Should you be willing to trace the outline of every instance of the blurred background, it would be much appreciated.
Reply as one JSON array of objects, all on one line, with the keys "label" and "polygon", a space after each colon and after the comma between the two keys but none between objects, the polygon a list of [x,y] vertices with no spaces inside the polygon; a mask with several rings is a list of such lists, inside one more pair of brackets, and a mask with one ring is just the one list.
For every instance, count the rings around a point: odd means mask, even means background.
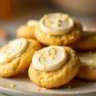
[{"label": "blurred background", "polygon": [[[16,30],[20,25],[25,24],[30,19],[38,19],[38,20],[45,14],[53,12],[63,12],[75,17],[79,19],[83,25],[85,25],[89,27],[90,28],[96,28],[96,0],[0,0],[0,44],[6,43],[8,40],[9,39],[17,38],[16,37]],[[7,39],[5,39],[6,37]]]}]

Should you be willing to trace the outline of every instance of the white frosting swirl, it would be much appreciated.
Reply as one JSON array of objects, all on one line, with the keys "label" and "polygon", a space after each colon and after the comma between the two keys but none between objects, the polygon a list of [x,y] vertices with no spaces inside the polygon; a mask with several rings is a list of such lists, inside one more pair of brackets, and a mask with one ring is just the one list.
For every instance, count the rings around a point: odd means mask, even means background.
[{"label": "white frosting swirl", "polygon": [[36,26],[38,22],[37,20],[30,20],[27,22],[27,26]]},{"label": "white frosting swirl", "polygon": [[41,30],[47,33],[49,33],[53,35],[62,35],[67,33],[71,31],[74,26],[74,22],[72,18],[70,17],[68,16],[70,15],[59,13],[54,13],[46,15],[40,20],[40,26]]},{"label": "white frosting swirl", "polygon": [[0,53],[0,63],[3,64],[1,63],[6,63],[6,62],[11,60],[17,56],[21,55],[25,50],[27,46],[28,43],[26,39],[22,38],[18,39],[15,39],[17,40],[11,41],[8,45],[8,46],[4,52],[2,50]]},{"label": "white frosting swirl", "polygon": [[84,66],[95,68],[96,68],[96,53],[92,53],[88,52],[90,53],[84,53],[78,54],[79,57],[82,63],[80,63]]},{"label": "white frosting swirl", "polygon": [[36,52],[35,53],[32,60],[32,64],[37,70],[46,71],[51,71],[55,70],[59,68],[63,65],[64,65],[65,61],[66,63],[67,57],[68,56],[66,50],[65,51],[64,47],[56,46],[50,46],[45,48],[44,48]]}]

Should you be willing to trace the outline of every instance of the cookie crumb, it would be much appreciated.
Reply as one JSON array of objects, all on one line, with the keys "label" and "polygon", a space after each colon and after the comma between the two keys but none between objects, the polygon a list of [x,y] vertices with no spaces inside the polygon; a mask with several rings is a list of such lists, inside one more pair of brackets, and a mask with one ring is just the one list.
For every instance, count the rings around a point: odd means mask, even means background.
[{"label": "cookie crumb", "polygon": [[53,54],[56,55],[56,48],[52,48],[53,50]]},{"label": "cookie crumb", "polygon": [[69,15],[67,14],[64,19],[65,22],[68,21],[69,17]]},{"label": "cookie crumb", "polygon": [[52,92],[49,93],[54,94],[53,90]]},{"label": "cookie crumb", "polygon": [[48,24],[51,25],[53,22],[50,20],[48,20]]},{"label": "cookie crumb", "polygon": [[44,18],[48,18],[48,14],[47,16],[45,13]]},{"label": "cookie crumb", "polygon": [[58,17],[61,17],[62,15],[62,13],[60,13],[59,12]]},{"label": "cookie crumb", "polygon": [[10,88],[12,88],[16,87],[16,84],[10,84]]},{"label": "cookie crumb", "polygon": [[38,88],[36,88],[36,92],[39,92],[41,90]]}]

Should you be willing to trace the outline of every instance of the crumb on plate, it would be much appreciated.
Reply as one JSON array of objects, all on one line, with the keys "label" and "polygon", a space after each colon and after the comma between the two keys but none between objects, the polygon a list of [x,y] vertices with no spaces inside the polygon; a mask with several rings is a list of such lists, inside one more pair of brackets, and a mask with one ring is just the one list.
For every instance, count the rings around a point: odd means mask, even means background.
[{"label": "crumb on plate", "polygon": [[16,84],[10,84],[10,88],[12,88],[16,87]]}]

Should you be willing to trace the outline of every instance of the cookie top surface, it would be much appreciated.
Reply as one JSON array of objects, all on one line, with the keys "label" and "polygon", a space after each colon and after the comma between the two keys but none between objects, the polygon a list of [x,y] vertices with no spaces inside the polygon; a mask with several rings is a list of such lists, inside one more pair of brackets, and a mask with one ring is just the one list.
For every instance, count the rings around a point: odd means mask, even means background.
[{"label": "cookie top surface", "polygon": [[53,35],[62,35],[67,33],[71,31],[74,26],[74,22],[72,18],[67,14],[59,13],[53,13],[45,15],[44,15],[43,19],[42,17],[40,21],[40,26],[43,32],[49,33]]},{"label": "cookie top surface", "polygon": [[32,60],[32,64],[37,70],[46,71],[51,71],[55,70],[59,68],[66,62],[68,55],[65,49],[63,48],[65,47],[55,46],[50,46],[45,48],[44,48],[36,52],[35,53]]}]

